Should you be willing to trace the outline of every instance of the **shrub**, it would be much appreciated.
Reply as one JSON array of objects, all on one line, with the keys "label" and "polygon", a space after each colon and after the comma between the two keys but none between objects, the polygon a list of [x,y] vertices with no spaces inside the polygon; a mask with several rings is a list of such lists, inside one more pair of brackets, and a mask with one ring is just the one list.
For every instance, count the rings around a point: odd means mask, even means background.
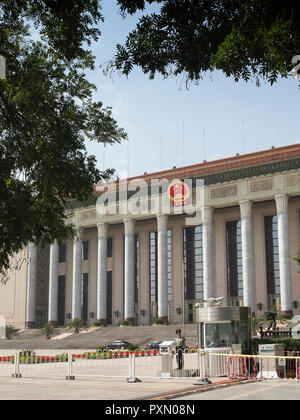
[{"label": "shrub", "polygon": [[103,327],[103,323],[102,325],[100,321],[96,321],[92,326],[93,327]]},{"label": "shrub", "polygon": [[276,343],[283,344],[284,346],[284,351],[300,351],[300,341],[299,339],[287,338],[268,338],[264,339],[254,338],[252,341],[252,354],[258,354],[259,346],[261,344],[272,344]]},{"label": "shrub", "polygon": [[160,325],[165,325],[165,323],[162,319],[158,318],[156,319],[154,319],[153,326]]},{"label": "shrub", "polygon": [[98,346],[96,349],[96,351],[101,352],[108,350],[106,349],[108,348],[104,345],[105,346]]},{"label": "shrub", "polygon": [[262,316],[263,317],[252,317],[252,330],[253,332],[259,330],[261,326],[263,326],[266,322],[266,318]]},{"label": "shrub", "polygon": [[28,357],[36,355],[36,354],[33,350],[27,349],[28,350],[24,350],[19,353],[20,357],[26,357],[26,356]]},{"label": "shrub", "polygon": [[132,326],[131,322],[127,320],[123,320],[122,322],[121,320],[120,327],[127,326]]},{"label": "shrub", "polygon": [[71,323],[66,326],[66,328],[70,329],[74,328],[75,329],[75,333],[79,333],[81,331],[79,330],[85,329],[85,330],[87,329],[86,322],[80,318],[74,318]]},{"label": "shrub", "polygon": [[138,350],[139,349],[139,345],[131,344],[128,346],[128,350],[133,351]]},{"label": "shrub", "polygon": [[57,331],[55,327],[51,324],[45,324],[43,328],[42,329],[41,328],[39,333],[47,338],[49,338],[53,335],[57,334]]},{"label": "shrub", "polygon": [[14,327],[10,325],[7,325],[6,328],[6,338],[7,340],[11,340],[13,337],[17,337],[20,338],[19,334],[18,333],[19,330]]}]

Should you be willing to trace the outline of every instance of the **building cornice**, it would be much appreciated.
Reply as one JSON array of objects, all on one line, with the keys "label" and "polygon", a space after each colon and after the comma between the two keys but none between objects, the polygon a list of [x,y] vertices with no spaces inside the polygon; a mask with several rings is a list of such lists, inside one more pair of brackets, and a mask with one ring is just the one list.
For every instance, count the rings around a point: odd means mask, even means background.
[{"label": "building cornice", "polygon": [[[205,186],[235,181],[263,176],[292,171],[300,168],[300,156],[299,158],[282,160],[278,161],[250,166],[237,169],[233,169],[222,172],[217,172],[209,174],[198,175],[193,177],[193,187],[195,187],[197,179],[203,179]],[[97,199],[99,195],[94,194],[89,201],[83,203],[75,202],[69,203],[68,209],[84,208],[88,207],[95,206]],[[128,199],[137,191],[128,191]],[[119,193],[117,188],[115,192],[117,201],[119,201]],[[144,194],[149,194],[151,186],[149,185]],[[189,179],[184,177],[180,179]]]}]

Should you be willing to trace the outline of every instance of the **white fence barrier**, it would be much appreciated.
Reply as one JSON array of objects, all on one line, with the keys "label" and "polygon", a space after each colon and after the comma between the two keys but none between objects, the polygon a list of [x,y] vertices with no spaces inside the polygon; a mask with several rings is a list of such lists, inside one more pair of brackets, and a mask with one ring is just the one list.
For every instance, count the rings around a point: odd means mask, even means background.
[{"label": "white fence barrier", "polygon": [[71,373],[72,374],[68,373],[69,376],[99,376],[104,377],[127,378],[131,377],[131,361],[130,354],[121,353],[115,352],[112,357],[102,353],[93,353],[86,355],[77,356],[73,356],[72,361],[72,369]]},{"label": "white fence barrier", "polygon": [[[64,377],[69,380],[78,377],[91,376],[117,378],[123,378],[132,381],[145,378],[159,378],[188,379],[196,380],[201,379],[244,374],[244,370],[237,371],[236,359],[229,348],[219,348],[217,349],[207,349],[183,353],[183,368],[179,371],[177,355],[161,355],[158,351],[146,352],[112,351],[113,352],[78,351],[70,350],[63,353],[39,350],[33,351],[10,351],[10,354],[2,355],[0,349],[0,376],[29,377],[49,378],[54,377]],[[299,364],[295,366],[299,371]]]},{"label": "white fence barrier", "polygon": [[205,351],[208,355],[208,376],[211,377],[216,377],[227,376],[227,359],[228,355],[232,354],[232,348],[230,347],[225,347],[223,348],[206,348]]}]

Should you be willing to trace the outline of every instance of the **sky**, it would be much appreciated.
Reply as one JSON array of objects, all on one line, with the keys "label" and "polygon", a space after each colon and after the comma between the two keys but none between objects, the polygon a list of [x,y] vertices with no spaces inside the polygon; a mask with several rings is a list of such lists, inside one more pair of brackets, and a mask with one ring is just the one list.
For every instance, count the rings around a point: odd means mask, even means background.
[{"label": "sky", "polygon": [[[116,43],[124,44],[127,34],[134,28],[140,14],[122,19],[115,0],[102,0],[105,22],[100,24],[101,36],[97,43],[92,44],[92,50],[96,58],[96,70],[88,74],[88,79],[96,85],[95,100],[101,100],[106,107],[112,107],[112,114],[120,126],[127,132],[129,140],[122,143],[104,147],[95,142],[87,142],[87,152],[96,156],[99,169],[114,168],[118,176],[122,178],[136,176],[157,171],[219,159],[245,153],[249,153],[300,142],[299,114],[300,106],[300,95],[299,83],[292,76],[272,86],[266,84],[258,88],[254,82],[236,82],[217,71],[209,74],[197,85],[191,85],[186,89],[183,77],[164,79],[158,75],[153,81],[139,69],[134,69],[128,77],[115,73],[111,76],[104,76],[101,67],[116,54]],[[152,5],[149,10],[156,10]]]}]

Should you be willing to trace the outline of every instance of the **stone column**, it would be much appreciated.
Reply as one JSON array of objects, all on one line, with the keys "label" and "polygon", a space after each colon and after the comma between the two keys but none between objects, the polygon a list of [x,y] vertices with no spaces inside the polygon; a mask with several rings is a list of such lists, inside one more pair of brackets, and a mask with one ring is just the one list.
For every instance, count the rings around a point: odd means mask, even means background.
[{"label": "stone column", "polygon": [[243,304],[247,307],[251,307],[252,313],[255,313],[255,297],[254,268],[255,261],[254,258],[253,231],[252,208],[252,201],[246,200],[240,201],[241,223],[242,247],[242,255],[243,277]]},{"label": "stone column", "polygon": [[215,297],[214,294],[214,239],[213,218],[213,214],[214,208],[210,206],[203,206],[201,209],[202,219],[202,223],[203,257],[203,281],[204,299]]},{"label": "stone column", "polygon": [[162,319],[163,321],[168,322],[168,268],[167,239],[167,229],[168,215],[162,214],[157,216],[157,259],[158,281],[158,318]]},{"label": "stone column", "polygon": [[278,233],[279,255],[280,284],[281,306],[281,311],[285,313],[292,314],[292,293],[291,270],[290,245],[289,225],[288,216],[288,195],[284,194],[277,194],[275,198],[277,210],[278,222]]},{"label": "stone column", "polygon": [[48,317],[48,322],[56,327],[58,326],[58,273],[59,251],[59,244],[55,241],[50,247],[50,257],[49,280],[49,294]]},{"label": "stone column", "polygon": [[108,223],[97,223],[98,233],[98,248],[97,283],[97,321],[106,327],[107,323],[107,239]]},{"label": "stone column", "polygon": [[36,309],[36,295],[37,273],[37,254],[38,248],[34,243],[30,243],[28,247],[28,258],[27,281],[27,290],[26,311],[26,315],[25,328],[30,329],[35,328],[35,323],[36,317],[35,319]]},{"label": "stone column", "polygon": [[72,319],[81,318],[81,290],[82,268],[82,237],[83,229],[77,229],[76,235],[74,239],[73,250],[73,272],[72,295]]},{"label": "stone column", "polygon": [[134,263],[135,265],[134,256],[134,246],[135,242],[134,239],[134,235],[135,219],[124,219],[125,237],[125,250],[124,273],[124,319],[129,321],[133,324],[135,323],[134,308]]}]

